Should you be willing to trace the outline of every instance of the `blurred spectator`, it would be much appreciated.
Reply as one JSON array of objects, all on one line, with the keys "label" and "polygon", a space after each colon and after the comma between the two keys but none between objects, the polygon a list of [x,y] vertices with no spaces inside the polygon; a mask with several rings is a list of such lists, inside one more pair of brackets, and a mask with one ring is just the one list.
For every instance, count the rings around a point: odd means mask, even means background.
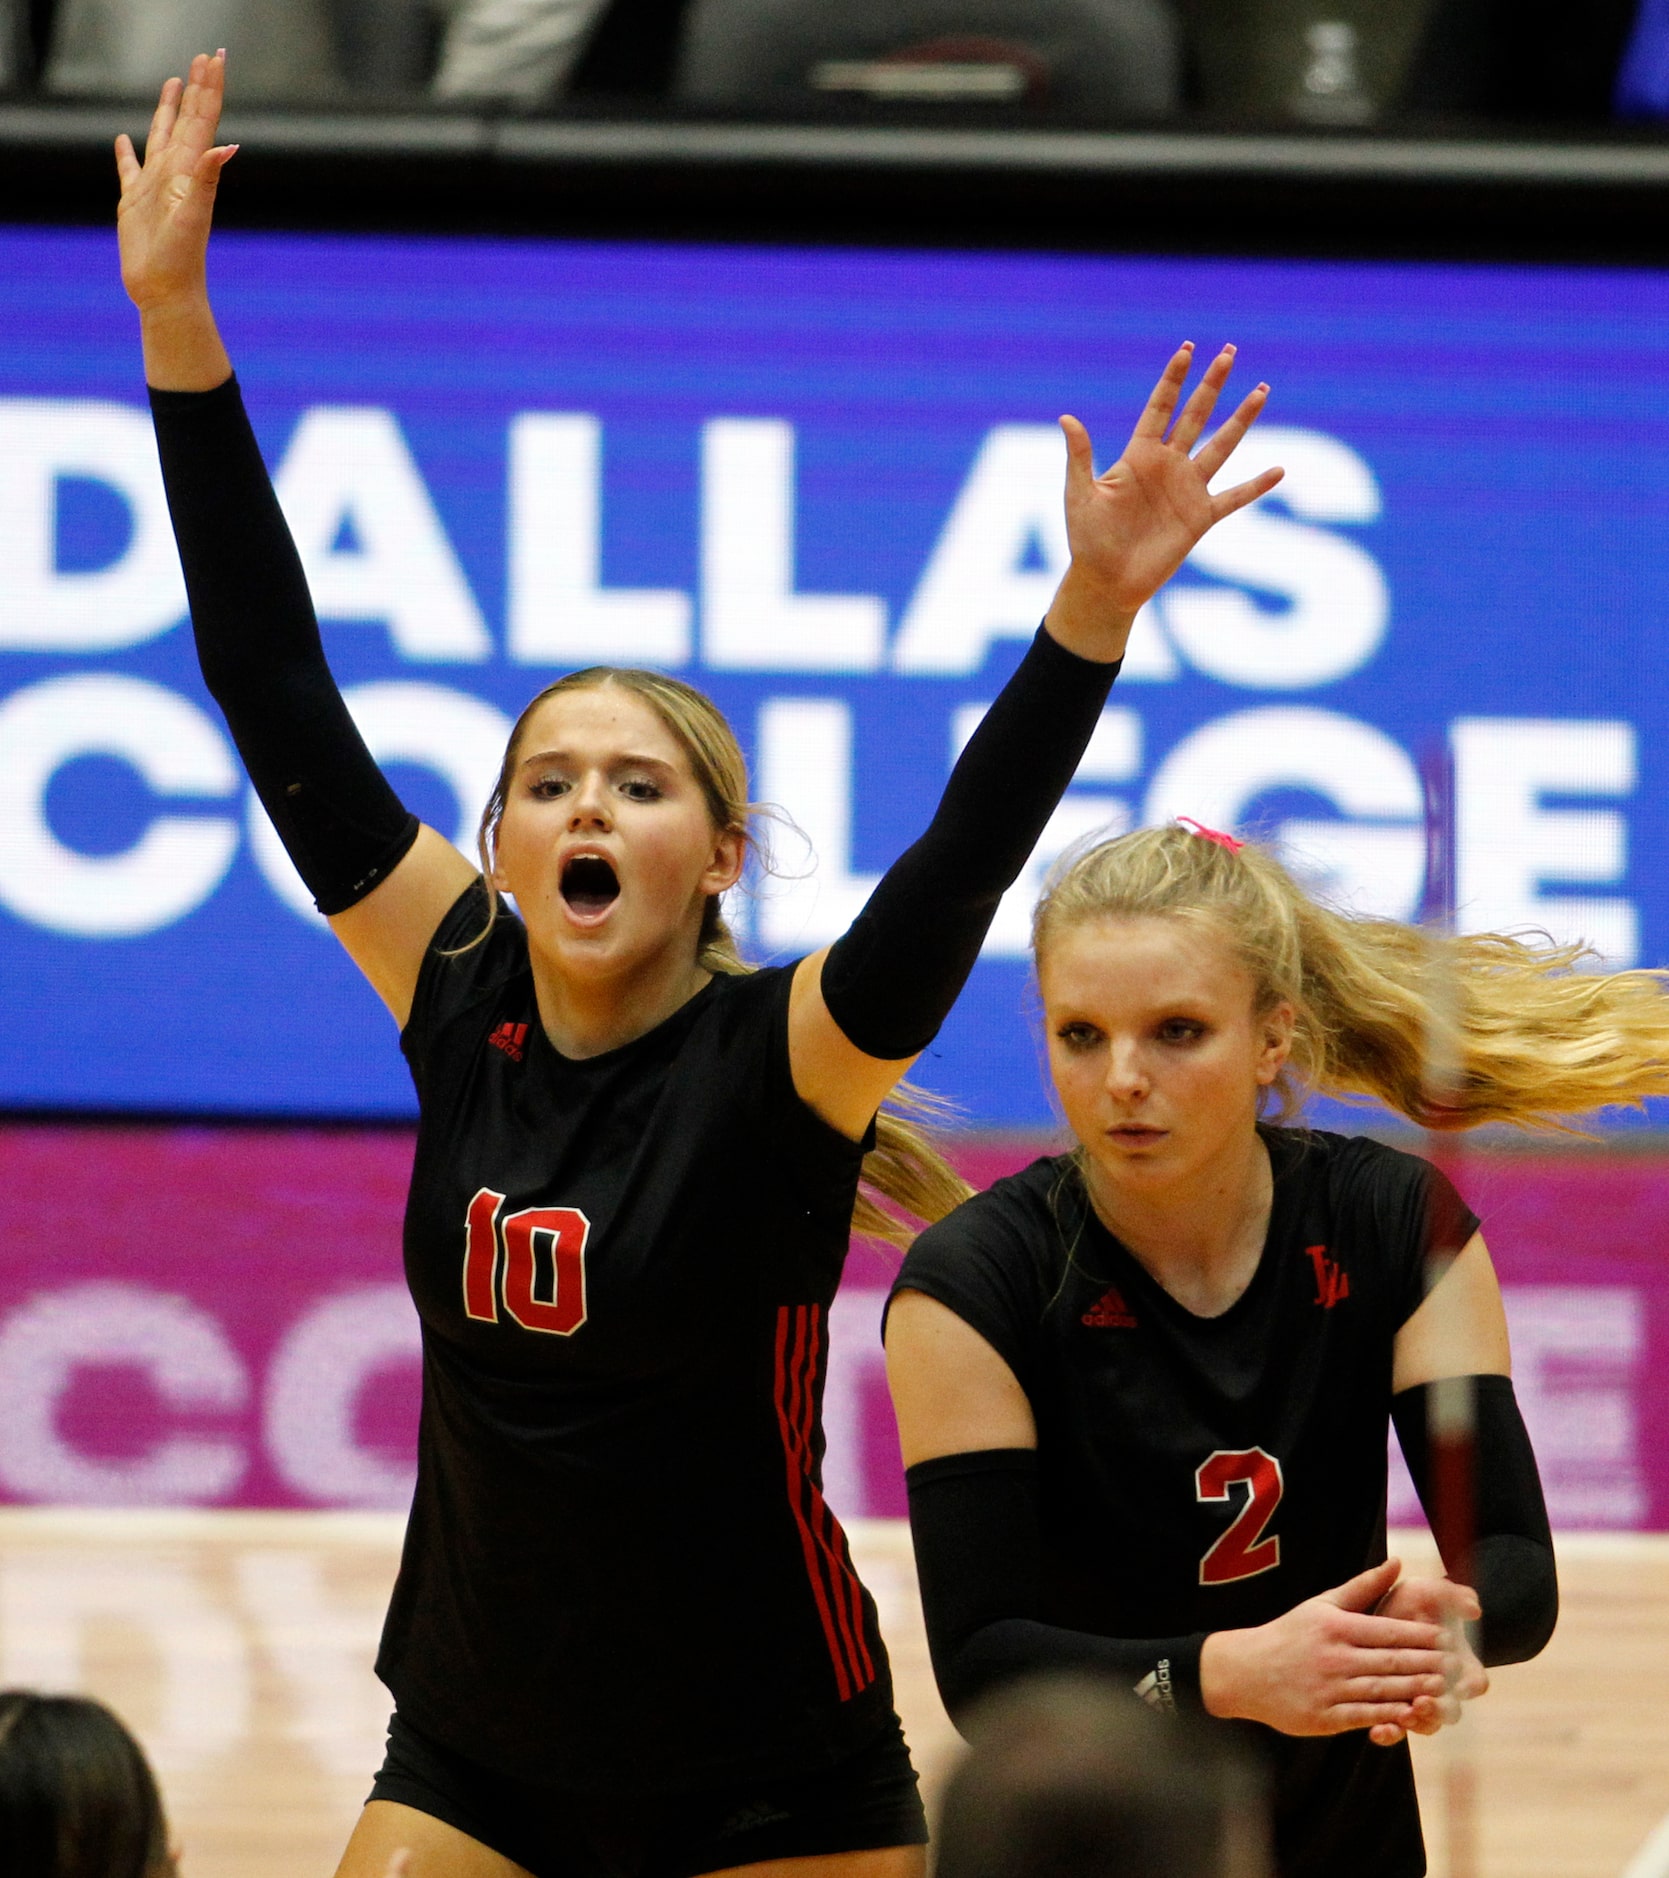
[{"label": "blurred spectator", "polygon": [[1611,119],[1613,93],[1624,49],[1641,8],[1640,0],[1513,0],[1438,0],[1404,97],[1408,110],[1533,123],[1603,123]]},{"label": "blurred spectator", "polygon": [[662,97],[669,91],[677,52],[690,0],[613,0],[597,24],[569,78],[571,91],[612,96]]},{"label": "blurred spectator", "polygon": [[492,99],[532,106],[560,94],[608,0],[455,0],[433,87],[436,96],[447,100]]},{"label": "blurred spectator", "polygon": [[0,1692],[0,1870],[9,1878],[173,1878],[176,1861],[168,1843],[165,1819],[155,1779],[138,1743],[112,1712],[93,1700],[12,1690]]},{"label": "blurred spectator", "polygon": [[59,0],[45,67],[45,90],[56,94],[154,97],[165,77],[183,72],[193,53],[227,45],[240,101],[310,103],[339,96],[342,90],[328,0]]},{"label": "blurred spectator", "polygon": [[1031,104],[1083,121],[1111,122],[1163,118],[1180,104],[1180,42],[1171,0],[840,0],[692,0],[674,88],[681,101],[706,107],[793,110],[820,96],[843,94],[914,103]]},{"label": "blurred spectator", "polygon": [[1642,0],[1624,53],[1615,88],[1616,113],[1623,118],[1662,118],[1669,115],[1669,4],[1664,0]]},{"label": "blurred spectator", "polygon": [[967,1728],[973,1746],[946,1786],[936,1833],[936,1878],[1268,1878],[1271,1868],[1264,1787],[1228,1730],[1219,1727],[1195,1732],[1172,1717],[1155,1717],[1123,1691],[1097,1679],[1060,1675],[1012,1686],[981,1706]]},{"label": "blurred spectator", "polygon": [[1232,118],[1350,126],[1374,122],[1395,110],[1435,0],[1183,0],[1199,101],[1211,112]]},{"label": "blurred spectator", "polygon": [[440,0],[327,0],[333,17],[341,74],[351,93],[369,97],[418,93],[428,85],[435,66],[436,52],[443,24]]}]

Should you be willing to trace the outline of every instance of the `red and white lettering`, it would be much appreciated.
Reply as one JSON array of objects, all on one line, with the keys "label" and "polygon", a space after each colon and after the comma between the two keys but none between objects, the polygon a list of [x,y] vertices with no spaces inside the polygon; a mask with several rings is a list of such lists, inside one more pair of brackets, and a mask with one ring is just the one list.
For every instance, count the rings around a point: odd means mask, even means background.
[{"label": "red and white lettering", "polygon": [[496,1283],[498,1259],[497,1214],[506,1196],[482,1187],[473,1197],[468,1208],[463,1276],[463,1297],[466,1316],[475,1321],[498,1322]]},{"label": "red and white lettering", "polygon": [[1263,1535],[1282,1498],[1284,1485],[1280,1461],[1258,1446],[1244,1451],[1216,1451],[1196,1470],[1196,1495],[1201,1504],[1230,1501],[1234,1487],[1247,1488],[1246,1502],[1228,1529],[1216,1540],[1201,1560],[1198,1579],[1202,1586],[1223,1585],[1262,1574],[1280,1564],[1280,1537]]},{"label": "red and white lettering", "polygon": [[[571,1208],[530,1208],[506,1217],[502,1229],[505,1251],[504,1304],[511,1317],[525,1329],[566,1336],[577,1330],[586,1321],[587,1309],[584,1256],[591,1223],[583,1213]],[[538,1251],[547,1248],[550,1254],[552,1295],[547,1299],[536,1296]]]}]

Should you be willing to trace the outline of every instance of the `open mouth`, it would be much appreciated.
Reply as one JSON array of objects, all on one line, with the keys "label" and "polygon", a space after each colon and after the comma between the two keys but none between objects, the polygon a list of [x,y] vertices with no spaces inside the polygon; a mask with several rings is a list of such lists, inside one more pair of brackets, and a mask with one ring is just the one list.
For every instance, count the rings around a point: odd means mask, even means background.
[{"label": "open mouth", "polygon": [[578,914],[596,914],[606,909],[618,897],[620,890],[618,878],[611,863],[603,857],[595,855],[578,855],[571,858],[562,869],[560,891],[566,905]]}]

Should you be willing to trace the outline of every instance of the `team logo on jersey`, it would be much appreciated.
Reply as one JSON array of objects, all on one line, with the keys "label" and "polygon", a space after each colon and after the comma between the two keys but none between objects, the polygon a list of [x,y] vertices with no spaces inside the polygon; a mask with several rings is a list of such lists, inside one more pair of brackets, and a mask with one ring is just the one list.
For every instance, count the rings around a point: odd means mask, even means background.
[{"label": "team logo on jersey", "polygon": [[514,1023],[506,1021],[498,1025],[488,1038],[489,1044],[501,1051],[513,1061],[518,1063],[523,1060],[524,1047],[529,1025],[525,1023]]},{"label": "team logo on jersey", "polygon": [[1110,1287],[1097,1302],[1081,1315],[1081,1323],[1093,1328],[1137,1328],[1137,1320],[1117,1287]]},{"label": "team logo on jersey", "polygon": [[1324,1244],[1306,1247],[1306,1256],[1311,1260],[1314,1270],[1317,1288],[1316,1304],[1322,1308],[1331,1309],[1350,1295],[1349,1277],[1336,1261],[1329,1258]]}]

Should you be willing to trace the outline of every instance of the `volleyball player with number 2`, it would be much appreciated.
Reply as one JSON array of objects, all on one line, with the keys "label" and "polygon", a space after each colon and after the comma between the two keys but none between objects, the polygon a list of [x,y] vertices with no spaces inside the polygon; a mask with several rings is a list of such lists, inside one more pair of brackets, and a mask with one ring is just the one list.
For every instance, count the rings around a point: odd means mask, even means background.
[{"label": "volleyball player with number 2", "polygon": [[[1428,1129],[1540,1123],[1669,1091],[1669,1005],[1662,973],[1583,971],[1581,949],[1492,934],[1452,935],[1338,912],[1312,898],[1266,848],[1180,822],[1099,843],[1062,862],[1035,915],[1034,947],[1052,1079],[1076,1147],[999,1183],[923,1233],[907,1256],[888,1312],[887,1339],[928,1633],[939,1685],[954,1719],[999,1683],[1048,1668],[1099,1669],[1155,1708],[1253,1724],[1274,1770],[1276,1855],[1282,1878],[1415,1878],[1427,1869],[1406,1735],[1435,1732],[1487,1687],[1486,1665],[1520,1662],[1545,1646],[1558,1611],[1554,1557],[1535,1461],[1514,1397],[1502,1300],[1477,1218],[1430,1162],[1372,1139],[1270,1123],[1312,1091],[1373,1098]],[[1391,1421],[1455,1577],[1403,1575],[1386,1553],[1387,1439]],[[1461,1378],[1473,1399],[1473,1517],[1445,1520],[1435,1424]],[[1451,1024],[1453,1071],[1434,1086],[1430,1040]]]}]

